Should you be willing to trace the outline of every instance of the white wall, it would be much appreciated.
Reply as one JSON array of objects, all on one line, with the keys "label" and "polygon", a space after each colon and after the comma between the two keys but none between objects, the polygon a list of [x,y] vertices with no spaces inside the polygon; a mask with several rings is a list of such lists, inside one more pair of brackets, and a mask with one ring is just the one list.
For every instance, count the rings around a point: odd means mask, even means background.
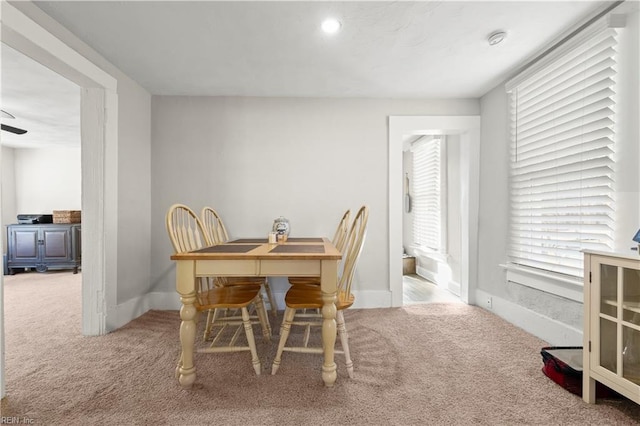
[{"label": "white wall", "polygon": [[[28,149],[14,149],[15,187],[16,208],[17,214],[51,214],[53,210],[81,210],[81,152],[79,148],[50,148]],[[6,223],[16,223],[16,217]]]},{"label": "white wall", "polygon": [[[480,191],[478,273],[478,304],[483,307],[487,298],[491,297],[493,311],[555,345],[582,345],[583,307],[581,302],[506,280],[505,271],[500,265],[507,262],[509,196],[508,187],[509,144],[507,95],[503,83],[481,98],[482,134],[480,165]],[[618,167],[616,173],[616,198],[618,205],[616,248],[627,251],[632,245],[631,238],[640,226],[640,179],[638,166],[640,159],[639,147],[640,133],[638,124],[640,95],[638,83],[639,67],[639,13],[635,12],[629,19],[620,39],[619,52],[616,144]],[[541,279],[543,285],[550,284]]]},{"label": "white wall", "polygon": [[[17,223],[17,214],[51,214],[53,210],[81,210],[81,171],[80,148],[36,148],[24,149],[3,147],[2,164],[2,224]],[[6,252],[6,232],[3,227],[2,236]]]},{"label": "white wall", "polygon": [[[152,214],[151,203],[151,98],[148,92],[129,79],[122,78],[118,80],[119,90],[119,103],[118,188],[118,285],[117,300],[119,304],[128,301],[137,301],[139,297],[153,290],[151,286],[150,261],[151,226],[149,218]],[[134,312],[141,314],[147,309],[146,304],[144,309],[138,308]]]},{"label": "white wall", "polygon": [[[406,100],[180,97],[153,97],[152,101],[152,268],[154,289],[175,292],[174,264],[169,259],[172,250],[165,230],[164,214],[172,203],[182,202],[197,210],[208,204],[218,209],[233,237],[265,236],[277,216],[282,215],[290,219],[292,235],[323,235],[331,237],[344,210],[350,208],[354,211],[364,203],[370,207],[368,234],[355,278],[354,291],[360,292],[358,303],[371,306],[390,306],[388,258],[388,115],[472,115],[478,113],[478,102],[473,100],[428,101]],[[284,283],[277,282],[275,292],[284,292]]]},{"label": "white wall", "polygon": [[[17,211],[16,206],[15,179],[14,162],[14,149],[9,147],[1,146],[2,151],[0,169],[0,184],[2,187],[0,205],[1,223],[6,224],[15,223]],[[6,253],[6,227],[2,228],[3,253]]]}]

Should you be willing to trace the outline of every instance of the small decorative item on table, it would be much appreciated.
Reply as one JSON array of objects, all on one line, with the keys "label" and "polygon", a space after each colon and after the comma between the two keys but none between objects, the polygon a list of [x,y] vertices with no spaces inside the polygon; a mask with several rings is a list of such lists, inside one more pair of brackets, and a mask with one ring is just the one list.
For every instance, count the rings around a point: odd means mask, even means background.
[{"label": "small decorative item on table", "polygon": [[289,220],[285,218],[281,215],[280,217],[274,220],[274,222],[272,230],[278,234],[279,235],[284,235],[288,236],[290,231],[290,227]]}]

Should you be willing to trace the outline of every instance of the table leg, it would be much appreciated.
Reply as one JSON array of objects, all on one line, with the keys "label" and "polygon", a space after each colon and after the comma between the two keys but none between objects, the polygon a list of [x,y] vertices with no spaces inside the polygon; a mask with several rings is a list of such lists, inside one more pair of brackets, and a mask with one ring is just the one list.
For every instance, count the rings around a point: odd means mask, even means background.
[{"label": "table leg", "polygon": [[324,361],[322,369],[322,377],[326,387],[332,387],[336,380],[337,376],[337,367],[334,361],[334,349],[336,338],[336,311],[335,302],[336,298],[335,293],[329,294],[323,292],[322,298],[324,304],[322,310],[323,323],[322,324],[322,335],[324,354]]},{"label": "table leg", "polygon": [[322,370],[322,377],[326,387],[332,387],[337,379],[337,368],[334,359],[334,350],[336,338],[336,308],[335,304],[337,291],[337,283],[338,261],[323,261],[321,268],[321,286],[323,303],[322,314],[323,319],[322,326],[322,337],[324,356],[324,360]]},{"label": "table leg", "polygon": [[181,296],[182,308],[181,306],[180,315],[182,322],[180,328],[181,354],[179,369],[179,382],[183,388],[191,388],[196,378],[196,369],[193,363],[193,357],[196,329],[196,322],[195,320],[197,311],[194,305],[195,299],[195,293],[189,295]]}]

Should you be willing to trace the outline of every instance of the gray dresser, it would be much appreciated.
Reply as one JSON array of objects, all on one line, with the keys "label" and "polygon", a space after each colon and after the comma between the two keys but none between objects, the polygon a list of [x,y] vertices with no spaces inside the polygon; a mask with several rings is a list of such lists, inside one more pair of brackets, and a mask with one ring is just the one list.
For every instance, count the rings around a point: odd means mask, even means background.
[{"label": "gray dresser", "polygon": [[39,272],[44,272],[51,269],[72,269],[76,274],[81,264],[81,226],[78,222],[70,224],[15,224],[7,226],[7,267],[9,274],[14,274],[16,269],[34,268]]}]

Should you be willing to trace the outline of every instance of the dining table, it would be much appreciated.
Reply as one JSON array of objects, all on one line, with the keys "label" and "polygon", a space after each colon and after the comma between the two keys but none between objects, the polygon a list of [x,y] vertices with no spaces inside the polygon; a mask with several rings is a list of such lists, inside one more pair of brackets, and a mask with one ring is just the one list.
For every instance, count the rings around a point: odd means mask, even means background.
[{"label": "dining table", "polygon": [[270,244],[267,238],[243,238],[189,252],[179,253],[170,256],[176,263],[176,289],[181,299],[180,319],[180,341],[182,353],[181,364],[177,372],[180,385],[185,388],[191,388],[196,379],[196,368],[193,358],[196,332],[196,301],[197,281],[199,277],[225,276],[294,277],[320,277],[323,305],[321,310],[323,353],[322,378],[326,387],[333,387],[337,376],[334,358],[334,348],[336,337],[336,297],[339,265],[342,255],[329,239],[322,237],[290,237],[283,241]]}]

